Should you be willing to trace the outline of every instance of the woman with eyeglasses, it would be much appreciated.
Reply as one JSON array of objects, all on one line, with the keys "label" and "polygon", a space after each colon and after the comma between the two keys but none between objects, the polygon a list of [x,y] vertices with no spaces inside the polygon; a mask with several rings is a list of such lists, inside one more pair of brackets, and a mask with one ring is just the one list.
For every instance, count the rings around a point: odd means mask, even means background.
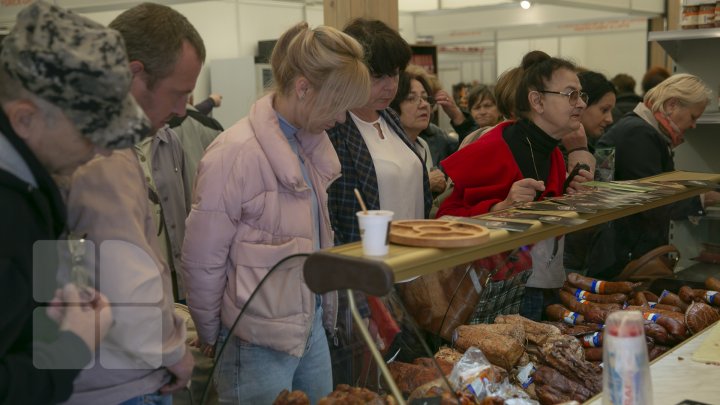
[{"label": "woman with eyeglasses", "polygon": [[[441,205],[438,215],[472,216],[511,208],[517,204],[562,195],[566,174],[563,156],[558,146],[564,137],[578,130],[581,125],[581,116],[586,107],[587,95],[583,92],[573,64],[567,60],[551,57],[543,52],[533,51],[523,57],[521,79],[516,92],[515,104],[518,120],[500,123],[476,141],[462,149],[441,163],[446,173],[454,182],[454,191]],[[562,263],[564,238],[552,238],[537,243],[532,247],[533,270],[527,283],[519,314],[540,321],[545,306],[558,301],[557,292],[566,279]],[[571,185],[591,179],[590,173],[583,169]]]},{"label": "woman with eyeglasses", "polygon": [[429,175],[430,187],[431,192],[435,195],[443,192],[446,187],[445,174],[436,168],[436,164],[433,160],[429,144],[419,135],[428,128],[435,102],[432,96],[429,84],[423,76],[406,72],[400,72],[397,94],[389,106],[400,116],[400,122],[412,145],[423,160]]}]

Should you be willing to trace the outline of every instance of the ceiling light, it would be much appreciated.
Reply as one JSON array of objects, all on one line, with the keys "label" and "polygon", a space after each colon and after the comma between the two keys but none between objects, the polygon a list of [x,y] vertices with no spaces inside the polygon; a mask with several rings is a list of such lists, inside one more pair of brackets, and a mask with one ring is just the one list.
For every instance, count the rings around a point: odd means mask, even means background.
[{"label": "ceiling light", "polygon": [[522,8],[526,10],[530,8],[531,6],[531,2],[527,0],[524,0],[520,2],[521,9]]}]

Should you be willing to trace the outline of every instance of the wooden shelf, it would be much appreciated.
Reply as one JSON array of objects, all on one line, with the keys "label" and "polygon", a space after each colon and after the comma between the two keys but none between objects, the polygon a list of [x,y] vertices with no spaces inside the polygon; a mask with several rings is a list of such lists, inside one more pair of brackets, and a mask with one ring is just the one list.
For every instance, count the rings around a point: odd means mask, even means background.
[{"label": "wooden shelf", "polygon": [[[542,224],[524,232],[510,232],[502,230],[492,230],[489,241],[477,246],[453,249],[421,248],[391,244],[388,255],[380,259],[392,269],[396,282],[470,262],[474,260],[510,250],[520,246],[530,244],[553,237],[569,233],[674,202],[698,195],[708,189],[698,188],[688,188],[676,194],[653,201],[641,206],[635,206],[601,211],[595,214],[580,214],[580,218],[587,219],[587,222],[580,225],[569,227],[558,225]],[[655,181],[690,179],[720,181],[720,174],[697,173],[677,171],[647,178]],[[361,243],[357,242],[328,249],[326,252],[352,258],[363,258]]]}]

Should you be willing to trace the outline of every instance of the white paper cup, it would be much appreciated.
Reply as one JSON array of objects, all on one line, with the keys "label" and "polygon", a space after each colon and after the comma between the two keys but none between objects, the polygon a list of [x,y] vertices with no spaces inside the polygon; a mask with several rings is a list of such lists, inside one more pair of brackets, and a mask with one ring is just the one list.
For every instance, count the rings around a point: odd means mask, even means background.
[{"label": "white paper cup", "polygon": [[394,212],[385,210],[368,210],[366,215],[362,210],[356,213],[359,223],[360,232],[362,240],[363,254],[367,256],[382,256],[387,254],[389,250],[389,232],[390,228],[389,224],[393,217]]}]

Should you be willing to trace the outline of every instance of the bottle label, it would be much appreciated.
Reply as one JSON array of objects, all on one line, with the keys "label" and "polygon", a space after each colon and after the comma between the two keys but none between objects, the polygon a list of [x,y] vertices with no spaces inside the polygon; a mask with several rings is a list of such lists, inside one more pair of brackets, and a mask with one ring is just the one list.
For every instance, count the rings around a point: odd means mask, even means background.
[{"label": "bottle label", "polygon": [[586,299],[588,294],[587,292],[581,289],[576,289],[575,296],[578,299]]}]

